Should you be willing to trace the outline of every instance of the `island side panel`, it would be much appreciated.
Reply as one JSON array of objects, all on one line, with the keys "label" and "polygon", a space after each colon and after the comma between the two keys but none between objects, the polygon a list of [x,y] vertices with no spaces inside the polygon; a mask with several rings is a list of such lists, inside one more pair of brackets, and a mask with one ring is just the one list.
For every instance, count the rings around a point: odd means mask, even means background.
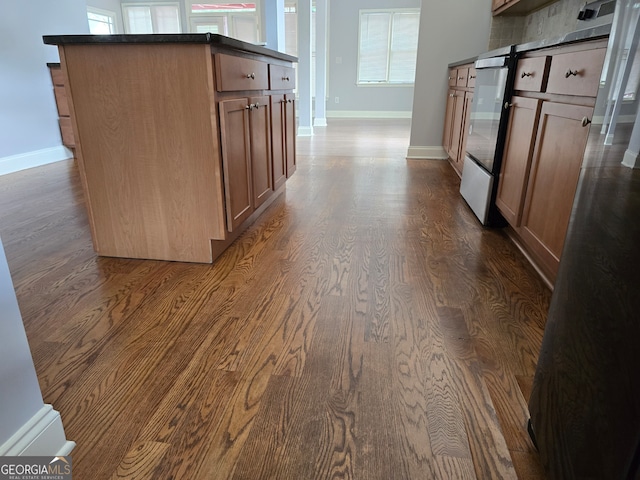
[{"label": "island side panel", "polygon": [[211,100],[212,85],[210,51],[208,45],[188,44],[139,44],[95,45],[66,45],[61,48],[69,83],[73,121],[78,137],[78,159],[92,219],[97,254],[109,256],[201,262],[212,262],[210,239],[225,239],[224,206],[222,200],[221,166],[215,110]]}]

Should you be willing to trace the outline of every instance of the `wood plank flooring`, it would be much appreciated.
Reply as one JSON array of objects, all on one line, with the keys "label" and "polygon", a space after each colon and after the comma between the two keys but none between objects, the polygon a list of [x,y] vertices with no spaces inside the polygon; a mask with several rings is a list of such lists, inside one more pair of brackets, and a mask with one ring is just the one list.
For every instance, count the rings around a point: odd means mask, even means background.
[{"label": "wood plank flooring", "polygon": [[333,120],[311,138],[298,138],[298,169],[284,195],[212,265],[204,265],[96,257],[93,251],[77,169],[72,160],[0,177],[0,229],[45,401],[61,412],[68,438],[78,443],[73,453],[74,479],[380,479],[545,479],[526,431],[526,398],[542,338],[550,293],[502,230],[482,229],[458,193],[459,179],[446,161],[405,160],[410,124],[405,120]]}]

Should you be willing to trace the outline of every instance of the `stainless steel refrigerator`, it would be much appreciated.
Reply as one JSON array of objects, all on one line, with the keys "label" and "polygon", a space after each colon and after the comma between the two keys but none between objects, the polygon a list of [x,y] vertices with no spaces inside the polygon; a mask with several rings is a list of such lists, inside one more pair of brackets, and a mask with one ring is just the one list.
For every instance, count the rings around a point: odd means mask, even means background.
[{"label": "stainless steel refrigerator", "polygon": [[640,74],[639,29],[640,1],[617,0],[604,70],[569,226],[552,299],[529,407],[531,419],[530,426],[544,464],[551,479],[640,479],[640,170],[631,167],[640,167]]}]

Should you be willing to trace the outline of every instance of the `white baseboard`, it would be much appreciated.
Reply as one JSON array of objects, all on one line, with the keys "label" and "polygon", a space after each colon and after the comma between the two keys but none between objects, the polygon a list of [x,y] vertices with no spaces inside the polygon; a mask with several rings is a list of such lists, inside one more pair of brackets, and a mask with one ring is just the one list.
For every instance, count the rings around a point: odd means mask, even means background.
[{"label": "white baseboard", "polygon": [[443,147],[439,146],[411,146],[408,148],[407,157],[409,159],[427,159],[431,160],[435,159],[442,160],[446,160],[448,156]]},{"label": "white baseboard", "polygon": [[313,131],[313,127],[306,127],[300,126],[298,127],[297,136],[306,137],[308,137],[313,136],[314,132]]},{"label": "white baseboard", "polygon": [[[636,119],[636,115],[620,115],[618,118],[618,124],[629,123],[634,123]],[[592,119],[592,123],[595,125],[602,125],[604,121],[604,116],[600,115],[594,115]]]},{"label": "white baseboard", "polygon": [[622,163],[625,166],[631,168],[636,169],[640,168],[640,155],[638,152],[634,152],[628,149],[625,152]]},{"label": "white baseboard", "polygon": [[327,119],[325,118],[315,118],[314,121],[313,126],[316,127],[326,127],[327,125]]},{"label": "white baseboard", "polygon": [[73,154],[70,150],[63,146],[58,146],[29,152],[22,154],[14,155],[0,158],[0,175],[3,175],[39,166],[72,158]]},{"label": "white baseboard", "polygon": [[377,118],[398,119],[403,118],[412,119],[412,111],[340,111],[327,111],[326,114],[327,118]]},{"label": "white baseboard", "polygon": [[66,440],[61,418],[59,412],[55,411],[51,405],[45,404],[40,410],[0,447],[0,456],[68,456],[75,446],[75,442]]}]

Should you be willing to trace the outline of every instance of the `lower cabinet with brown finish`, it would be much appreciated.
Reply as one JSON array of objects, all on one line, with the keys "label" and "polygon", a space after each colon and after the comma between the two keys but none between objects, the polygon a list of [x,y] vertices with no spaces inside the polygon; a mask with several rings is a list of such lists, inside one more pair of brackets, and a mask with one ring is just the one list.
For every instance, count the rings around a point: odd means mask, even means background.
[{"label": "lower cabinet with brown finish", "polygon": [[443,147],[448,156],[450,163],[460,176],[463,168],[466,140],[469,123],[469,114],[471,110],[471,104],[473,97],[473,88],[475,84],[475,69],[471,63],[454,68],[449,71],[449,87],[446,105],[443,136]]},{"label": "lower cabinet with brown finish", "polygon": [[[295,167],[295,125],[291,70],[295,57],[214,34],[177,35],[152,37],[124,35],[44,37],[45,43],[59,46],[62,78],[69,80],[66,89],[71,124],[75,135],[77,160],[86,200],[89,220],[95,252],[102,256],[211,263],[285,191],[285,182]],[[275,97],[282,101],[278,109],[271,109]]]},{"label": "lower cabinet with brown finish", "polygon": [[[511,100],[509,123],[495,204],[510,225],[508,231],[550,286],[555,282],[579,177],[582,159],[585,151],[603,60],[603,40],[598,40],[524,53],[518,63],[514,95]],[[559,70],[564,71],[562,89],[553,86],[551,79],[559,76]]]},{"label": "lower cabinet with brown finish", "polygon": [[588,124],[593,113],[592,107],[551,102],[544,102],[542,106],[529,178],[527,188],[521,224],[518,231],[527,244],[535,253],[543,269],[555,280],[579,177],[581,164],[585,149],[589,131]]}]

